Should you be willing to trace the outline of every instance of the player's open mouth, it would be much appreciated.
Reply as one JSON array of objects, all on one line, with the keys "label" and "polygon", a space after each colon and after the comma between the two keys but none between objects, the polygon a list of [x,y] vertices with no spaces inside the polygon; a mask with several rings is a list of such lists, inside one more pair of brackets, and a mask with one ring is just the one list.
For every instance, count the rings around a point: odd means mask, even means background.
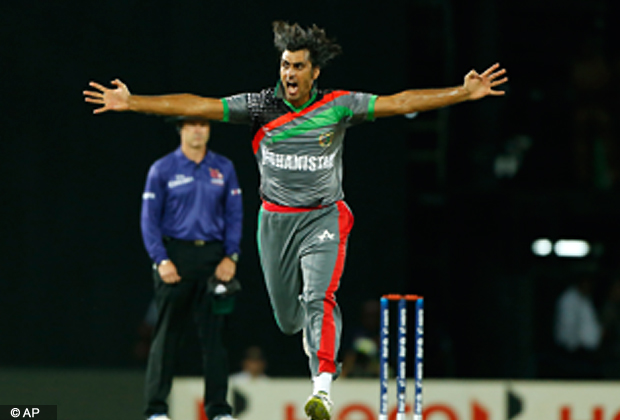
[{"label": "player's open mouth", "polygon": [[298,84],[295,82],[286,82],[286,86],[287,96],[296,96],[298,92]]}]

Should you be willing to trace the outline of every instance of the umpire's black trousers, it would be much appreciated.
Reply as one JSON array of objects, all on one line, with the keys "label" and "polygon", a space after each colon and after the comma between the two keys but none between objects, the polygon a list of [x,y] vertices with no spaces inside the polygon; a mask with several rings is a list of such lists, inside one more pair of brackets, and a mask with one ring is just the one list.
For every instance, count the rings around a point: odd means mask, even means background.
[{"label": "umpire's black trousers", "polygon": [[227,316],[213,313],[211,295],[207,294],[207,280],[214,272],[216,267],[224,256],[223,245],[219,242],[207,242],[200,246],[190,242],[171,239],[165,241],[169,258],[175,265],[181,278],[180,282],[172,284],[165,284],[155,268],[154,273],[154,286],[158,315],[148,360],[145,385],[146,403],[145,414],[147,418],[154,414],[168,414],[167,398],[171,389],[179,343],[187,322],[192,316],[198,331],[198,336],[201,347],[205,388],[204,399],[206,416],[211,419],[220,414],[230,414],[232,410],[226,399],[228,375],[228,361],[223,335]]}]

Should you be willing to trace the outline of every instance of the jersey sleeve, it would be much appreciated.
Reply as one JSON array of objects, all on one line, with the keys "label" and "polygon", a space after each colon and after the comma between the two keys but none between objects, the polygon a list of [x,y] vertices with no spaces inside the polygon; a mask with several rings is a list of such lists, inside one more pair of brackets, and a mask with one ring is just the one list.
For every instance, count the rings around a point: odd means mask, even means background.
[{"label": "jersey sleeve", "polygon": [[355,92],[349,92],[349,93],[338,98],[339,105],[344,106],[348,111],[345,116],[345,120],[349,125],[353,125],[368,121],[374,121],[375,117],[374,112],[377,95],[367,93]]},{"label": "jersey sleeve", "polygon": [[226,97],[221,99],[224,109],[224,114],[222,122],[227,122],[235,124],[251,124],[251,115],[248,106],[250,93],[243,93]]},{"label": "jersey sleeve", "polygon": [[243,218],[243,212],[242,193],[235,170],[234,165],[229,160],[226,170],[227,173],[225,178],[227,181],[226,185],[225,206],[225,223],[224,246],[226,255],[230,255],[235,253],[240,254],[240,244],[242,236]]},{"label": "jersey sleeve", "polygon": [[145,187],[142,198],[141,221],[141,230],[144,244],[147,251],[152,260],[157,264],[164,260],[169,258],[163,243],[161,229],[161,221],[166,193],[165,185],[160,173],[159,169],[155,163],[150,169],[147,178]]}]

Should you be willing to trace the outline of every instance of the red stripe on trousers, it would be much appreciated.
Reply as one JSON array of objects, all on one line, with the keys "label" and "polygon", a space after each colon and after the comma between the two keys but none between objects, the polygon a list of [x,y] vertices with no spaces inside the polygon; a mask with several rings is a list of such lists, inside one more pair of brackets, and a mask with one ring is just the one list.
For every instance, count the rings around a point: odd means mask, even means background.
[{"label": "red stripe on trousers", "polygon": [[259,129],[255,135],[252,143],[254,154],[256,154],[260,144],[266,133],[291,121],[296,118],[306,114],[335,99],[351,92],[347,91],[334,91],[325,95],[322,99],[301,111],[302,112],[289,112],[271,121]]},{"label": "red stripe on trousers", "polygon": [[317,356],[319,360],[319,368],[317,372],[336,373],[335,354],[336,327],[333,312],[336,305],[334,293],[338,288],[344,267],[344,263],[346,254],[346,245],[347,239],[353,225],[353,217],[347,205],[342,201],[337,201],[337,206],[339,214],[338,219],[340,241],[338,248],[338,252],[335,266],[330,284],[325,294],[323,306],[323,320],[321,330],[321,341]]}]

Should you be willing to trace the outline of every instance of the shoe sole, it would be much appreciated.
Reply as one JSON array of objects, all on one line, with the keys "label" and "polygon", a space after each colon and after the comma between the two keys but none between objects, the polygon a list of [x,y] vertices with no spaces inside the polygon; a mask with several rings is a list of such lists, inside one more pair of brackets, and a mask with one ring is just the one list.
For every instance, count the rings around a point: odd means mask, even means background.
[{"label": "shoe sole", "polygon": [[305,408],[305,412],[310,419],[315,420],[331,420],[331,413],[327,410],[320,398],[312,398],[306,403]]}]

